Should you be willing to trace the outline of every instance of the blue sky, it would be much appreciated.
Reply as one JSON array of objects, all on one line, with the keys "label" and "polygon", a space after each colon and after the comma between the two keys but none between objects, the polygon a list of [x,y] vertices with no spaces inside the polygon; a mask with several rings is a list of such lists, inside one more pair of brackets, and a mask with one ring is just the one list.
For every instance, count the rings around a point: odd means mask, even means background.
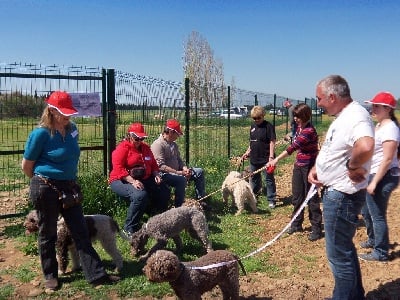
[{"label": "blue sky", "polygon": [[378,92],[384,90],[392,92],[396,98],[400,98],[400,1],[318,0],[269,0],[195,1],[191,0],[173,1],[69,0],[44,1],[40,0],[0,0],[0,63],[22,62],[47,65],[71,65],[112,68],[125,72],[175,81],[183,81],[182,59],[184,42],[192,31],[197,31],[207,40],[214,52],[214,56],[224,63],[225,83],[230,84],[233,77],[238,88],[299,99],[315,96],[315,82],[329,74],[340,74],[348,80],[355,100],[363,101],[371,98]]}]

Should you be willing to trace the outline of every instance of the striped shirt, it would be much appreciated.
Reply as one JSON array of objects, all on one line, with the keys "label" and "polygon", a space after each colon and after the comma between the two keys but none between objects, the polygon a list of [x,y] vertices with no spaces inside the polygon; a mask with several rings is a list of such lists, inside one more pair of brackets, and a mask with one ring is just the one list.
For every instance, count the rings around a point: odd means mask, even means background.
[{"label": "striped shirt", "polygon": [[303,129],[298,127],[294,138],[292,143],[286,150],[289,155],[290,155],[297,150],[295,165],[300,167],[305,166],[313,166],[319,151],[318,140],[318,136],[316,130],[312,124],[309,121]]}]

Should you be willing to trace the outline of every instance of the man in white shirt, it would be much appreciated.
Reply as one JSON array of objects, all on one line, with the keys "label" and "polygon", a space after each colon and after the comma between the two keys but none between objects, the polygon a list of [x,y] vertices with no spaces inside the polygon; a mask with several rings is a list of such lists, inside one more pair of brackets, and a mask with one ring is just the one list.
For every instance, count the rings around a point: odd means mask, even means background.
[{"label": "man in white shirt", "polygon": [[318,82],[316,90],[317,105],[325,110],[327,114],[336,117],[329,128],[313,169],[309,173],[308,179],[312,183],[323,187],[322,192],[323,213],[325,234],[326,253],[335,281],[332,299],[338,300],[349,299],[365,299],[359,262],[356,249],[353,240],[356,231],[359,215],[366,198],[366,190],[372,155],[374,150],[374,127],[369,113],[358,103],[352,100],[350,93],[350,89],[346,80],[339,75],[331,75]]}]

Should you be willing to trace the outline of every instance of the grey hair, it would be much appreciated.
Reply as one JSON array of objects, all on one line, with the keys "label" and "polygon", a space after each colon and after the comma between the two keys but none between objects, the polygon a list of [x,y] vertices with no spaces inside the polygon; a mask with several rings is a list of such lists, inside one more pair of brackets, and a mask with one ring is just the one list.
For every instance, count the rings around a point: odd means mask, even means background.
[{"label": "grey hair", "polygon": [[335,95],[339,98],[345,100],[351,99],[350,88],[347,82],[344,78],[339,75],[329,75],[318,82],[317,86],[321,87],[322,91],[325,95],[326,96],[330,94],[334,94]]}]

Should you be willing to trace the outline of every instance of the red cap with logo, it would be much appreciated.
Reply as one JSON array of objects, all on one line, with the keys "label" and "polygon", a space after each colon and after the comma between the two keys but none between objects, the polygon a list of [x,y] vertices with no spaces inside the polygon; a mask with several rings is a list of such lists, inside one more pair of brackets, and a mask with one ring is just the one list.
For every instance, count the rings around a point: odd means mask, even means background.
[{"label": "red cap with logo", "polygon": [[173,130],[179,134],[179,135],[183,135],[183,133],[181,129],[180,124],[177,120],[173,119],[168,119],[166,123],[166,128]]},{"label": "red cap with logo", "polygon": [[49,107],[55,108],[58,112],[65,116],[69,116],[74,115],[78,113],[77,109],[73,107],[72,99],[70,95],[66,92],[62,91],[56,91],[52,93],[51,93],[49,97],[46,100],[47,103]]},{"label": "red cap with logo", "polygon": [[140,123],[133,123],[129,126],[128,131],[129,134],[134,134],[136,136],[140,138],[144,138],[148,136],[147,135],[145,132],[143,125]]},{"label": "red cap with logo", "polygon": [[364,102],[366,103],[388,106],[394,109],[396,108],[396,100],[392,94],[388,92],[379,92],[372,100],[366,101]]}]

